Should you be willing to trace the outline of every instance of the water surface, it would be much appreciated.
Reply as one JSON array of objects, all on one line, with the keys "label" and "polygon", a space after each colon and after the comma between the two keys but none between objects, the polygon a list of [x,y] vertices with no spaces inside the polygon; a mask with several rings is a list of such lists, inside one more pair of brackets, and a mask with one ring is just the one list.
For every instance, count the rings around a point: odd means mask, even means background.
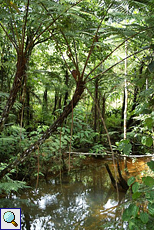
[{"label": "water surface", "polygon": [[[39,186],[37,190],[35,189],[35,185],[18,195],[14,195],[8,199],[1,199],[0,203],[2,208],[21,208],[22,216],[22,230],[53,230],[77,230],[112,229],[107,225],[113,225],[117,223],[116,229],[121,229],[120,223],[121,211],[118,207],[119,201],[118,202],[116,192],[112,186],[108,175],[105,168],[105,161],[109,164],[111,169],[113,169],[112,160],[92,158],[87,157],[84,161],[82,167],[76,169],[72,169],[69,174],[65,173],[65,174],[54,176],[49,178],[47,183],[45,180],[39,181]],[[142,171],[140,170],[146,168],[145,163],[148,159],[138,159],[133,165],[132,160],[128,160],[128,168],[131,175],[135,175]],[[120,202],[124,197],[125,193],[120,193]],[[124,168],[122,161],[121,168]]]}]

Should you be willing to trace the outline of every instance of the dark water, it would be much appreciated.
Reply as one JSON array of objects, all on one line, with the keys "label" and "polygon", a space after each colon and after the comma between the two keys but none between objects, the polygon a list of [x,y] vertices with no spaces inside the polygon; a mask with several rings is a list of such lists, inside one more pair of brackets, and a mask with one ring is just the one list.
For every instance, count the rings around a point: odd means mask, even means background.
[{"label": "dark water", "polygon": [[[104,159],[87,158],[84,162],[84,167],[71,171],[69,175],[67,174],[59,175],[55,177],[49,178],[48,183],[40,180],[37,192],[35,188],[28,189],[19,195],[14,195],[8,199],[0,199],[0,206],[4,208],[21,208],[22,216],[21,221],[23,230],[49,230],[77,230],[112,229],[113,224],[115,229],[122,229],[120,223],[121,212],[118,206],[117,195],[111,184],[110,179],[106,171],[104,164],[107,161],[113,169],[112,162]],[[142,169],[145,169],[145,160],[141,159],[132,164],[132,160],[128,162],[128,168],[132,175],[138,174]],[[120,200],[124,198],[124,193],[120,193]],[[121,166],[123,169],[123,162]]]}]

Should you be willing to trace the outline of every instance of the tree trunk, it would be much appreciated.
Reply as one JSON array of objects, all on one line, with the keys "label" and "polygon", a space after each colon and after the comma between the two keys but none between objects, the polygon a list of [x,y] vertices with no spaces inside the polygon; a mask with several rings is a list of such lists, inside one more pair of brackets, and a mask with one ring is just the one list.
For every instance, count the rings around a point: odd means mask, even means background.
[{"label": "tree trunk", "polygon": [[[102,117],[104,120],[105,122],[105,114],[106,110],[105,112],[106,108],[106,101],[105,92],[101,99],[102,101]],[[102,135],[104,131],[103,132],[104,128],[102,122],[100,124],[100,132],[99,130],[100,134],[100,141],[102,141]]]},{"label": "tree trunk", "polygon": [[32,118],[30,110],[30,91],[28,86],[26,84],[26,95],[25,110],[26,110],[25,113],[25,120],[26,126],[28,126],[27,132],[28,131],[30,130],[29,125],[30,127],[30,119],[32,122]]},{"label": "tree trunk", "polygon": [[57,93],[55,88],[55,95],[54,106],[52,114],[55,115],[55,110],[56,112],[58,98]]},{"label": "tree trunk", "polygon": [[106,107],[105,109],[106,98],[104,93],[102,100],[102,116],[104,120],[105,118],[105,111]]},{"label": "tree trunk", "polygon": [[48,115],[48,91],[46,86],[43,97],[43,99],[42,111],[43,117],[43,124],[45,122]]},{"label": "tree trunk", "polygon": [[[134,111],[137,105],[137,99],[138,93],[139,91],[138,86],[135,86],[133,95],[134,95],[132,108],[131,111],[132,113]],[[134,114],[132,115],[131,115],[127,123],[127,127],[129,128],[133,123]]]},{"label": "tree trunk", "polygon": [[[139,87],[136,85],[135,84],[134,93],[133,103],[131,111],[132,113],[135,109],[138,103]],[[130,127],[133,123],[134,119],[133,121],[134,115],[135,114],[131,115],[131,117],[129,118],[127,126]],[[140,78],[141,78],[143,71],[144,63],[142,60],[141,65],[141,66],[139,70],[139,74]],[[147,85],[146,86],[147,88]]]},{"label": "tree trunk", "polygon": [[59,98],[58,109],[61,109],[62,105],[61,107],[62,95],[60,93]]},{"label": "tree trunk", "polygon": [[[95,81],[95,100],[96,102],[94,108],[94,132],[98,131],[97,130],[97,124],[98,114],[97,107],[96,103],[98,103],[98,77]],[[96,141],[96,135],[94,138],[94,141]]]},{"label": "tree trunk", "polygon": [[125,101],[124,116],[124,141],[127,137],[127,104],[128,106],[127,102],[128,104],[128,100],[127,85],[127,81],[125,78]]},{"label": "tree trunk", "polygon": [[65,93],[64,102],[64,106],[66,106],[68,97],[68,82],[69,78],[68,71],[66,71],[65,78],[65,84],[67,87],[67,89]]},{"label": "tree trunk", "polygon": [[81,79],[77,84],[75,92],[72,99],[69,103],[64,109],[63,112],[55,122],[48,128],[46,132],[44,132],[42,136],[33,144],[27,149],[23,152],[20,158],[18,158],[10,164],[4,169],[0,172],[0,179],[2,178],[9,172],[18,165],[23,162],[24,162],[24,160],[42,144],[44,143],[44,141],[50,137],[52,133],[56,131],[58,127],[60,127],[65,119],[72,111],[72,102],[73,104],[73,108],[76,106],[80,99],[82,94],[84,91],[85,84]]},{"label": "tree trunk", "polygon": [[125,102],[125,91],[124,89],[123,96],[123,102],[122,106],[121,119],[121,127],[123,127],[124,116]]},{"label": "tree trunk", "polygon": [[[0,70],[1,82],[1,86],[0,87],[1,91],[3,91],[5,78],[6,76],[6,71],[3,65],[4,64],[6,63],[4,62],[3,58],[1,58],[1,64],[2,62]],[[5,91],[6,93],[6,88]]]},{"label": "tree trunk", "polygon": [[22,84],[22,80],[26,73],[26,64],[27,60],[23,53],[18,53],[17,65],[17,69],[13,85],[11,90],[10,95],[7,102],[5,107],[2,113],[0,120],[0,133],[3,129],[3,127],[9,115],[9,113],[16,99],[17,95],[18,92]]}]

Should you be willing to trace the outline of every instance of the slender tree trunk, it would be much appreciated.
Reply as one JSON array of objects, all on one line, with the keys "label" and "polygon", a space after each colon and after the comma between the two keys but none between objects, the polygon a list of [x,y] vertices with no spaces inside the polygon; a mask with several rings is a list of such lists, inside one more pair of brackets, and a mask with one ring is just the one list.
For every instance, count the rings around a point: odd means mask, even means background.
[{"label": "slender tree trunk", "polygon": [[65,93],[64,102],[64,106],[66,106],[68,97],[68,83],[69,77],[68,72],[66,69],[65,80],[65,84],[67,87],[67,89]]},{"label": "slender tree trunk", "polygon": [[[127,86],[128,88],[127,81],[127,60],[126,58],[125,61],[125,90],[124,88],[125,92],[125,101],[124,105],[125,103],[124,110],[124,140],[128,139],[127,138],[127,115],[128,99],[128,93]],[[124,162],[125,170],[126,174],[128,174],[127,162],[127,158],[125,156],[124,158]],[[127,58],[127,51],[128,45],[126,40],[125,45],[125,57]]]},{"label": "slender tree trunk", "polygon": [[55,91],[55,95],[54,106],[52,114],[55,115],[55,110],[56,112],[58,98],[56,90]]},{"label": "slender tree trunk", "polygon": [[46,87],[44,92],[43,99],[43,105],[47,111],[48,101],[48,94],[47,87]]},{"label": "slender tree trunk", "polygon": [[60,93],[59,98],[58,109],[61,109],[61,107],[62,95]]},{"label": "slender tree trunk", "polygon": [[[106,111],[105,105],[106,101],[105,92],[104,95],[102,97],[102,117],[104,120],[105,122],[105,109]],[[101,134],[103,134],[103,128],[104,128],[102,123],[101,121],[100,127],[100,141],[102,141],[102,135]]]},{"label": "slender tree trunk", "polygon": [[32,120],[32,118],[30,110],[30,91],[28,86],[26,84],[26,95],[25,110],[25,122],[28,127],[28,131],[29,130],[30,120]]},{"label": "slender tree trunk", "polygon": [[122,106],[121,119],[121,127],[123,127],[124,121],[124,115],[125,101],[125,89],[123,92],[123,102]]},{"label": "slender tree trunk", "polygon": [[20,93],[19,100],[22,106],[21,110],[20,111],[19,113],[18,111],[20,124],[21,127],[24,126],[24,121],[25,107],[26,92],[26,81],[27,83],[26,74],[23,78],[22,84],[20,88],[20,92],[19,90]]},{"label": "slender tree trunk", "polygon": [[[3,58],[1,58],[1,64],[2,62],[0,70],[1,82],[1,88],[0,86],[1,91],[3,91],[6,74],[6,71],[3,65],[4,63],[5,65],[5,62]],[[5,91],[6,93],[6,88]]]},{"label": "slender tree trunk", "polygon": [[[94,130],[96,133],[97,129],[97,124],[98,114],[97,107],[96,103],[98,103],[98,77],[95,81],[95,100],[96,102],[94,106]],[[94,141],[96,141],[96,135],[94,138]]]},{"label": "slender tree trunk", "polygon": [[21,157],[12,162],[4,169],[0,172],[0,179],[2,178],[15,167],[21,163],[33,152],[37,149],[38,149],[38,146],[42,145],[46,139],[48,139],[51,135],[51,134],[57,130],[57,128],[61,126],[63,122],[72,111],[72,102],[73,104],[73,108],[76,106],[80,99],[83,92],[84,92],[85,84],[81,79],[77,84],[76,89],[71,101],[69,103],[64,109],[63,112],[58,118],[47,130],[38,140],[22,153]]},{"label": "slender tree trunk", "polygon": [[148,78],[146,78],[146,90],[148,90]]},{"label": "slender tree trunk", "polygon": [[[131,111],[132,113],[134,111],[137,105],[137,98],[139,90],[138,91],[138,86],[136,86],[134,87],[134,91],[133,95],[134,95],[132,108]],[[133,123],[133,119],[134,115],[131,115],[127,123],[127,127],[129,128],[132,124]]]},{"label": "slender tree trunk", "polygon": [[[135,84],[134,90],[134,94],[133,103],[131,111],[132,113],[134,111],[138,103],[138,101],[139,87],[136,85]],[[132,125],[133,121],[134,114],[133,116],[132,114],[128,121],[127,126],[128,127],[130,127]],[[139,73],[140,79],[143,71],[144,63],[142,60],[141,65],[141,66],[139,70]],[[147,88],[147,83],[146,86]]]},{"label": "slender tree trunk", "polygon": [[106,110],[105,106],[106,100],[105,95],[104,93],[102,100],[102,116],[104,120],[105,118],[105,110]]},{"label": "slender tree trunk", "polygon": [[127,102],[128,98],[127,87],[127,81],[125,78],[125,101],[124,116],[124,139],[128,138],[127,137]]},{"label": "slender tree trunk", "polygon": [[[124,109],[124,139],[128,138],[127,137],[127,108],[128,98],[127,83],[127,59],[125,59],[125,87],[124,91],[125,89],[125,95],[124,93],[125,97],[125,99],[124,99],[125,101],[124,106],[125,104]],[[125,44],[125,57],[127,57],[127,41]]]},{"label": "slender tree trunk", "polygon": [[43,121],[44,123],[47,117],[48,111],[48,91],[46,86],[43,97],[42,114],[43,112]]}]

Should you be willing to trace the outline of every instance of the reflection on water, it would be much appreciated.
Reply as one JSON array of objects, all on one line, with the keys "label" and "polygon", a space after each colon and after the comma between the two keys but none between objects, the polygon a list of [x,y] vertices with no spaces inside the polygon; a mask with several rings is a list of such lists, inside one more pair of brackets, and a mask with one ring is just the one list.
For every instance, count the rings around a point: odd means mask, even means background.
[{"label": "reflection on water", "polygon": [[[0,200],[1,207],[8,208],[21,207],[22,213],[22,229],[25,230],[53,230],[75,230],[108,229],[112,229],[107,227],[102,227],[102,225],[110,223],[115,220],[118,220],[119,216],[121,215],[117,208],[111,208],[117,206],[118,206],[117,195],[110,182],[110,180],[105,168],[104,164],[106,161],[102,159],[87,158],[84,163],[84,168],[72,172],[68,175],[62,175],[61,181],[59,177],[49,179],[48,183],[44,182],[40,182],[39,188],[37,191],[34,189],[29,189],[23,193],[17,196],[14,196],[10,199]],[[136,167],[129,162],[128,167],[132,174],[138,173]],[[142,160],[138,160],[139,170],[141,172],[141,164],[145,167],[145,162]],[[120,193],[120,199],[124,198],[124,194]],[[108,162],[112,168],[111,162],[109,162]],[[121,229],[120,226],[115,229]]]}]

